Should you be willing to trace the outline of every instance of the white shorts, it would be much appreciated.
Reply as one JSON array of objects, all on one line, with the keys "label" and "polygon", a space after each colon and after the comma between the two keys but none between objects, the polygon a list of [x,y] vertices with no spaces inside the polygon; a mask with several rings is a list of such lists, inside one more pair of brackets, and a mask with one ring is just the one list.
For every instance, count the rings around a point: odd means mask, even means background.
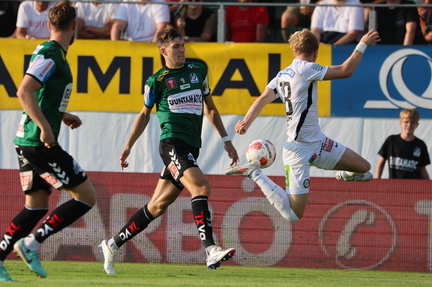
[{"label": "white shorts", "polygon": [[287,141],[284,146],[283,151],[283,161],[286,173],[286,190],[288,194],[304,194],[309,192],[310,180],[310,167],[314,166],[321,169],[332,170],[339,161],[346,149],[345,146],[321,134],[321,138],[319,141],[310,143],[295,141]]}]

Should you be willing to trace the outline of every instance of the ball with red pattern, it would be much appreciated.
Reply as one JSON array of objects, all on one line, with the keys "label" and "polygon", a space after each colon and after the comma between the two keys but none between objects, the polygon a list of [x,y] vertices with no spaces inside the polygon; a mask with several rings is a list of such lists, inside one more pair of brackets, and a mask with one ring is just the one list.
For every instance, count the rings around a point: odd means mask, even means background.
[{"label": "ball with red pattern", "polygon": [[259,160],[261,168],[266,168],[272,165],[276,158],[276,150],[273,144],[269,140],[263,139],[257,139],[247,146],[246,153],[246,158],[248,162],[254,161],[255,160]]}]

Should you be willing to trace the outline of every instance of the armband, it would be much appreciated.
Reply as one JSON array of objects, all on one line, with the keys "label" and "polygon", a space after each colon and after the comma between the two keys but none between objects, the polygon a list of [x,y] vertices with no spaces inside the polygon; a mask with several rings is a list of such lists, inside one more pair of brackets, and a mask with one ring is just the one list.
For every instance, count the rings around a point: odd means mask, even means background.
[{"label": "armband", "polygon": [[356,47],[355,50],[357,50],[363,54],[364,54],[366,49],[367,49],[367,45],[363,42],[359,42]]},{"label": "armband", "polygon": [[224,143],[228,141],[231,141],[231,138],[229,136],[226,136],[222,137],[222,142]]}]

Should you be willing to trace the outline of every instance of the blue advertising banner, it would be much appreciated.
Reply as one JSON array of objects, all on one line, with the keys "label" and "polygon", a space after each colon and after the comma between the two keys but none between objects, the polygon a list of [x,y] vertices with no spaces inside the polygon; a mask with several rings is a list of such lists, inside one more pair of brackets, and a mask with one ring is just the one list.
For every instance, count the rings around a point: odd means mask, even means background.
[{"label": "blue advertising banner", "polygon": [[[331,90],[331,116],[350,117],[379,117],[398,118],[401,110],[408,108],[417,108],[423,118],[432,118],[432,46],[415,46],[377,45],[367,49],[364,57],[359,67],[352,77],[348,79],[332,81]],[[351,45],[339,45],[333,46],[332,55],[332,65],[342,64],[350,56],[355,46]]]}]

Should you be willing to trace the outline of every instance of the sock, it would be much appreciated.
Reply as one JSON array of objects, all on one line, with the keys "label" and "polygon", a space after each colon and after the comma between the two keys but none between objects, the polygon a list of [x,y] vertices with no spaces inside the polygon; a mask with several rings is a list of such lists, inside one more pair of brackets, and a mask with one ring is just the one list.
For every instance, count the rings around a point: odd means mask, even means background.
[{"label": "sock", "polygon": [[149,211],[146,204],[142,209],[140,209],[130,218],[128,222],[113,238],[118,248],[122,246],[126,242],[134,237],[145,229],[149,224],[149,223],[155,219],[153,215]]},{"label": "sock", "polygon": [[194,218],[194,220],[198,230],[199,236],[205,248],[215,244],[213,237],[212,225],[210,212],[208,206],[208,198],[205,196],[197,196],[191,199],[192,210]]},{"label": "sock", "polygon": [[48,209],[32,209],[24,207],[12,220],[6,230],[0,243],[0,261],[4,261],[11,251],[12,251],[14,243],[20,239],[28,235],[33,229],[39,221],[41,219],[46,215]]},{"label": "sock", "polygon": [[[71,199],[56,208],[48,217],[37,230],[33,232],[34,238],[38,243],[42,243],[50,236],[60,231],[73,223],[89,211],[93,207],[82,201]],[[30,246],[25,243],[28,248]]]},{"label": "sock", "polygon": [[263,173],[259,170],[256,170],[251,173],[250,178],[259,186],[271,205],[273,205],[284,218],[292,222],[298,221],[299,219],[295,212],[291,209],[290,205],[290,201],[288,195],[285,190],[276,184]]}]

